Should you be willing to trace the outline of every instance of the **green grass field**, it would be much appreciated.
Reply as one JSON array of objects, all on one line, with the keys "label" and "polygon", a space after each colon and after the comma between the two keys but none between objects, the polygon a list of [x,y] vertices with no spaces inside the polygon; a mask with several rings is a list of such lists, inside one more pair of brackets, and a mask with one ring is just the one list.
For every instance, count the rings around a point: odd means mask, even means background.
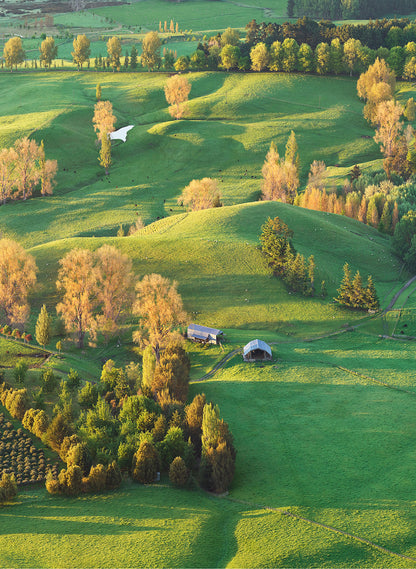
[{"label": "green grass field", "polygon": [[[49,496],[43,488],[22,489],[16,503],[0,509],[0,567],[302,567],[416,567],[414,452],[416,396],[413,342],[381,339],[381,335],[409,329],[397,310],[376,318],[342,309],[332,302],[346,261],[365,278],[372,273],[383,307],[408,278],[391,250],[391,239],[352,219],[271,202],[258,202],[262,165],[271,140],[276,140],[281,154],[292,128],[299,143],[303,185],[312,160],[324,160],[330,168],[331,184],[341,184],[355,162],[371,171],[380,167],[379,151],[364,120],[353,80],[277,74],[190,73],[192,88],[188,119],[176,121],[169,116],[163,93],[166,74],[64,73],[0,74],[0,145],[9,147],[18,136],[29,135],[44,142],[47,156],[59,160],[59,174],[54,195],[0,206],[0,231],[20,241],[34,256],[39,268],[39,285],[32,297],[31,333],[43,302],[52,314],[58,298],[55,287],[59,259],[74,246],[96,249],[106,242],[131,256],[138,277],[154,271],[176,280],[193,321],[226,330],[224,347],[189,346],[192,364],[191,396],[201,391],[218,404],[234,435],[238,452],[235,478],[229,496],[217,498],[197,490],[177,491],[165,481],[146,488],[125,482],[119,492],[73,499]],[[329,294],[327,300],[289,295],[281,282],[272,276],[257,246],[262,223],[277,215],[294,231],[294,245],[304,256],[315,255],[319,280],[325,279]],[[130,340],[135,320],[130,318],[121,329],[122,350],[113,343],[79,351],[67,342],[62,359],[54,357],[49,362],[62,374],[77,368],[83,379],[98,379],[103,357],[113,357],[119,366],[139,358]],[[92,122],[96,83],[102,84],[103,97],[113,102],[119,126],[135,124],[126,143],[113,145],[114,163],[107,178],[99,168]],[[217,177],[225,207],[187,214],[177,203],[178,196],[192,178]],[[273,343],[273,363],[245,365],[238,354],[209,380],[197,381],[229,352],[256,337]],[[120,224],[127,228],[140,215],[148,225],[131,237],[115,237]],[[0,340],[0,364],[15,362],[7,340]],[[412,308],[413,291],[411,287],[397,305]],[[415,95],[413,87],[399,85],[398,99]],[[29,387],[36,385],[38,371],[30,374]],[[348,532],[352,538],[313,522]],[[194,3],[179,6],[191,13]],[[143,3],[124,7],[137,11]]]}]

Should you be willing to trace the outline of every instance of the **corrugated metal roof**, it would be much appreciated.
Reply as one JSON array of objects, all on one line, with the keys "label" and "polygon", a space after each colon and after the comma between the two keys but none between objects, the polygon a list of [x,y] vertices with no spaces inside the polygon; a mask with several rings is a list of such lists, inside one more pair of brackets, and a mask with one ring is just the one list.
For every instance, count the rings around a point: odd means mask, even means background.
[{"label": "corrugated metal roof", "polygon": [[271,355],[272,355],[272,352],[270,347],[268,344],[261,340],[256,339],[251,341],[244,347],[243,352],[244,356],[248,353],[254,350],[259,349],[265,351]]},{"label": "corrugated metal roof", "polygon": [[217,329],[210,328],[203,326],[195,324],[190,324],[188,327],[188,336],[190,332],[194,334],[199,334],[197,335],[203,334],[207,336],[210,335],[217,336],[224,333],[221,330]]}]

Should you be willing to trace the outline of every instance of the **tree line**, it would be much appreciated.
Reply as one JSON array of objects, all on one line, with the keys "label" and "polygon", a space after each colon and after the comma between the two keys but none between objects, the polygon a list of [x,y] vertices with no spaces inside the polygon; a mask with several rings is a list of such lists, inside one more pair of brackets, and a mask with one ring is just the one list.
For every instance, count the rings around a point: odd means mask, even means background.
[{"label": "tree line", "polygon": [[[151,71],[159,69],[182,71],[191,70],[209,70],[270,71],[297,72],[325,74],[357,74],[366,70],[378,57],[387,61],[397,76],[409,80],[416,78],[416,25],[408,19],[378,20],[361,25],[345,24],[339,27],[328,21],[316,22],[305,17],[294,23],[278,24],[252,21],[246,25],[246,42],[242,42],[238,30],[229,28],[222,33],[200,42],[192,56],[178,56],[172,50],[164,49],[161,56],[162,41],[156,31],[148,32],[142,41],[142,53],[140,57],[134,45],[130,54],[126,51],[122,62],[122,46],[118,37],[114,36],[107,41],[107,57],[97,56],[94,61],[94,69],[131,70],[146,68]],[[24,61],[25,55],[20,38],[16,37],[6,42],[3,55],[6,65],[12,69]],[[80,70],[86,62],[90,69],[90,41],[84,33],[73,39],[73,60]],[[41,64],[49,68],[58,54],[53,38],[47,37],[39,47]]]},{"label": "tree line", "polygon": [[330,19],[363,19],[376,18],[382,15],[392,13],[409,13],[413,11],[415,6],[413,0],[311,0],[288,0],[287,5],[287,11],[289,18],[301,14],[315,18]]}]

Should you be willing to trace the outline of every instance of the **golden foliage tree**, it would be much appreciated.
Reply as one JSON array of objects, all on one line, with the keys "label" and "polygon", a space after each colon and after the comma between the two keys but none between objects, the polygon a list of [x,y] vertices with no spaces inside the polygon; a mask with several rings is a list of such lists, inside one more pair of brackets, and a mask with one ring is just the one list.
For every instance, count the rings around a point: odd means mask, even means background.
[{"label": "golden foliage tree", "polygon": [[191,91],[191,85],[186,77],[176,74],[168,79],[164,87],[166,100],[170,106],[169,108],[169,112],[172,117],[179,119],[183,117],[187,109],[187,103],[190,91]]},{"label": "golden foliage tree", "polygon": [[142,48],[141,63],[145,66],[152,70],[157,69],[160,65],[161,61],[161,57],[160,52],[162,43],[157,32],[153,31],[147,33],[143,40],[142,44]]},{"label": "golden foliage tree", "polygon": [[32,256],[26,253],[22,246],[13,240],[4,238],[0,240],[0,307],[8,323],[13,324],[24,324],[29,316],[30,309],[28,301],[28,294],[35,284],[37,268],[34,260]]},{"label": "golden foliage tree", "polygon": [[378,105],[382,102],[392,99],[396,84],[395,74],[389,67],[384,60],[377,58],[374,64],[369,66],[368,70],[364,73],[362,73],[357,83],[357,90],[359,97],[365,100],[366,104],[364,110],[364,115],[367,120],[373,124],[376,123]]},{"label": "golden foliage tree", "polygon": [[178,203],[186,206],[189,211],[196,211],[221,206],[221,195],[218,186],[218,179],[204,178],[200,180],[192,180],[189,185],[185,187],[181,195],[178,199]]},{"label": "golden foliage tree", "polygon": [[40,156],[40,149],[36,142],[26,137],[16,140],[14,147],[17,155],[17,159],[15,163],[15,178],[16,182],[15,186],[18,196],[23,198],[25,200],[32,195],[33,188],[38,182],[40,178],[40,172],[38,167],[38,163]]},{"label": "golden foliage tree", "polygon": [[117,329],[117,324],[126,306],[130,304],[132,300],[132,294],[131,289],[133,276],[131,259],[126,255],[122,254],[117,248],[106,244],[96,251],[96,257],[98,262],[97,299],[100,304],[101,309],[101,314],[98,318],[98,326],[106,334],[113,334]]},{"label": "golden foliage tree", "polygon": [[94,115],[92,121],[94,126],[94,130],[97,134],[98,140],[101,141],[104,131],[108,134],[114,131],[114,126],[117,120],[113,113],[113,107],[111,101],[98,101],[94,107]]},{"label": "golden foliage tree", "polygon": [[78,70],[80,70],[85,62],[89,59],[90,55],[90,41],[85,34],[79,34],[73,41],[73,46],[74,50],[71,54],[75,63],[77,64]]},{"label": "golden foliage tree", "polygon": [[43,65],[50,68],[53,60],[57,57],[58,50],[53,37],[46,37],[42,42],[39,49],[40,53],[40,60]]},{"label": "golden foliage tree", "polygon": [[262,71],[267,68],[269,63],[270,57],[267,47],[265,43],[261,42],[252,47],[250,52],[251,68],[255,71]]},{"label": "golden foliage tree", "polygon": [[41,186],[40,190],[42,195],[51,195],[53,192],[53,188],[55,185],[55,177],[58,169],[57,160],[46,160],[43,141],[42,141],[40,146],[39,153],[39,170]]},{"label": "golden foliage tree", "polygon": [[63,301],[57,305],[57,312],[61,313],[67,330],[76,332],[79,347],[83,347],[85,335],[88,331],[93,339],[99,329],[107,336],[111,335],[117,331],[119,321],[125,308],[132,300],[131,286],[132,282],[131,261],[116,248],[108,245],[104,245],[94,253],[88,250],[80,249],[75,249],[69,252],[64,258],[60,260],[61,268],[58,274],[57,288],[64,291]]},{"label": "golden foliage tree", "polygon": [[3,51],[3,57],[5,60],[6,66],[9,67],[12,73],[13,67],[17,68],[17,65],[23,62],[25,58],[25,52],[22,46],[22,41],[20,37],[12,37],[5,43]]},{"label": "golden foliage tree", "polygon": [[113,70],[120,68],[120,57],[122,52],[122,48],[121,43],[118,37],[114,36],[108,40],[107,45],[107,51],[109,60]]},{"label": "golden foliage tree", "polygon": [[381,150],[385,158],[384,162],[384,166],[387,174],[390,175],[390,165],[395,156],[402,140],[402,136],[403,124],[400,119],[403,113],[403,108],[401,104],[392,100],[388,100],[379,104],[377,108],[376,121],[377,125],[376,133],[374,137],[375,141],[380,144]]},{"label": "golden foliage tree", "polygon": [[262,185],[262,196],[264,200],[275,200],[290,203],[292,203],[299,185],[299,180],[296,163],[291,162],[280,158],[277,148],[273,142],[272,142],[262,169],[263,180]]},{"label": "golden foliage tree", "polygon": [[308,187],[314,188],[321,191],[325,189],[325,181],[327,169],[325,163],[321,161],[314,160],[310,167],[310,171],[308,177]]},{"label": "golden foliage tree", "polygon": [[94,257],[91,251],[83,249],[73,249],[66,254],[64,258],[59,261],[61,267],[58,273],[57,288],[64,291],[63,300],[57,305],[56,310],[62,317],[68,331],[75,331],[77,338],[79,347],[83,349],[85,335],[88,330],[94,336],[96,328],[94,313],[97,303],[96,285],[97,281],[97,270],[94,264]]},{"label": "golden foliage tree", "polygon": [[140,317],[139,329],[133,333],[133,341],[143,346],[150,345],[159,363],[161,350],[172,340],[176,328],[187,323],[189,317],[184,310],[182,299],[177,290],[177,282],[172,282],[158,274],[149,274],[136,284],[136,299],[133,306],[133,313]]},{"label": "golden foliage tree", "polygon": [[105,170],[105,174],[108,175],[109,171],[109,166],[110,168],[112,162],[111,153],[111,140],[106,130],[101,133],[101,145],[98,159],[100,164]]},{"label": "golden foliage tree", "polygon": [[15,181],[14,173],[16,165],[17,155],[16,151],[12,148],[3,148],[0,152],[0,197],[4,205],[7,199],[11,197],[12,191]]}]

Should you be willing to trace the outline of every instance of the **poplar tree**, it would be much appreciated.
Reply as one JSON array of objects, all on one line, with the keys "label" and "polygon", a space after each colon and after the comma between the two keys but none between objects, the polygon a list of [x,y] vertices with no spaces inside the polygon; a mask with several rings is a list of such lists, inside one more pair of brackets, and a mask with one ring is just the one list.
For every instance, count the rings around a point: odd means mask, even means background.
[{"label": "poplar tree", "polygon": [[43,347],[48,344],[50,340],[51,324],[51,318],[48,313],[45,304],[41,307],[41,311],[37,320],[36,326],[36,330],[35,334],[37,342]]},{"label": "poplar tree", "polygon": [[102,92],[101,86],[102,85],[98,84],[96,86],[96,100],[99,101],[101,100]]},{"label": "poplar tree", "polygon": [[285,161],[293,164],[296,168],[297,174],[299,174],[299,162],[298,145],[296,140],[296,136],[293,130],[292,130],[289,136],[286,146],[285,157]]},{"label": "poplar tree", "polygon": [[109,168],[112,162],[111,157],[111,141],[106,130],[105,129],[101,136],[101,146],[98,160],[100,164],[105,170],[105,175],[109,175]]},{"label": "poplar tree", "polygon": [[384,205],[383,210],[378,228],[379,231],[383,233],[391,234],[392,233],[391,229],[392,223],[391,206],[389,201],[386,201]]}]

